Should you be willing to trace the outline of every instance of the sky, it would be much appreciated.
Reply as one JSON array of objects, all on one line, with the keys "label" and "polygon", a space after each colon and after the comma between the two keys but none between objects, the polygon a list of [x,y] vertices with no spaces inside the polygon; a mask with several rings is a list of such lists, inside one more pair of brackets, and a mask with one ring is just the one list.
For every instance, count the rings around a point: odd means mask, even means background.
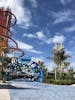
[{"label": "sky", "polygon": [[52,60],[53,59],[45,59],[48,57],[53,57],[53,53],[52,51],[55,43],[60,42],[58,43],[62,42],[64,44],[65,50],[67,54],[71,55],[71,58],[69,59],[71,62],[70,67],[73,67],[74,69],[75,63],[75,4],[75,0],[0,0],[0,7],[4,7],[6,8],[9,6],[17,18],[17,24],[11,29],[14,34],[13,33],[13,37],[17,42],[20,49],[24,50],[26,58],[27,57],[31,57],[36,60],[44,60],[47,67],[48,66],[49,71],[50,70],[52,70],[55,66]]}]

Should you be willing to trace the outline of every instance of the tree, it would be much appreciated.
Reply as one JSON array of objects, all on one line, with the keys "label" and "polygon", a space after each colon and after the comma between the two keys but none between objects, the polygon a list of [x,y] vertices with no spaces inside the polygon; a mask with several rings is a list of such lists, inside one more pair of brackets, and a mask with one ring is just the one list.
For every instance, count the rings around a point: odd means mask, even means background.
[{"label": "tree", "polygon": [[[62,65],[65,61],[66,59],[70,57],[70,56],[66,54],[64,48],[62,48],[62,49],[58,51],[59,50],[54,49],[54,58],[53,59],[55,63],[59,68],[60,72],[59,71],[60,75],[60,78],[62,78],[62,74],[63,70]],[[67,68],[68,63],[65,63],[65,64]]]},{"label": "tree", "polygon": [[67,72],[68,72],[68,68],[66,67],[70,65],[70,62],[66,61],[65,60],[63,70],[67,68]]},{"label": "tree", "polygon": [[73,79],[74,72],[73,68],[72,68],[68,70],[69,79]]},{"label": "tree", "polygon": [[0,57],[1,67],[0,65],[1,69],[0,67],[1,71],[1,77],[3,82],[6,82],[6,76],[7,68],[8,64],[12,61],[11,60],[9,57],[3,56],[5,57],[1,56]]}]

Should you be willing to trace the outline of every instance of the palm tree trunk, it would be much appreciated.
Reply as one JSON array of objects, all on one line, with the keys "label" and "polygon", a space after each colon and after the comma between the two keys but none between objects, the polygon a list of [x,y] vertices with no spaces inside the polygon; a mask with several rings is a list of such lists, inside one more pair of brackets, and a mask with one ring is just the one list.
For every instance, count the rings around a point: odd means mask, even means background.
[{"label": "palm tree trunk", "polygon": [[62,77],[62,67],[60,63],[59,65],[59,70],[60,68],[59,76],[60,80]]},{"label": "palm tree trunk", "polygon": [[56,66],[55,69],[55,81],[57,79],[57,75]]}]

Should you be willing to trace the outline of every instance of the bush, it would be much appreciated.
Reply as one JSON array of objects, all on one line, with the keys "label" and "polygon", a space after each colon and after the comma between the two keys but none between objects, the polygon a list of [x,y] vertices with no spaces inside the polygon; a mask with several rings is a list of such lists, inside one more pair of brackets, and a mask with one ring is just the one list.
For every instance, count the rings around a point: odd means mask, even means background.
[{"label": "bush", "polygon": [[46,79],[45,78],[44,83],[56,84],[57,85],[70,85],[75,84],[75,80],[66,80],[68,79],[62,80],[58,80],[50,79]]}]

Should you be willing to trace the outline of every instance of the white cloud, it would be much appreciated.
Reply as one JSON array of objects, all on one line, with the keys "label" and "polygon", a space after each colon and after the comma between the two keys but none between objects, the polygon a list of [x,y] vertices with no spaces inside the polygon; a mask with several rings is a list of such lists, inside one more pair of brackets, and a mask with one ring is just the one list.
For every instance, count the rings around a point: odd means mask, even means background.
[{"label": "white cloud", "polygon": [[64,5],[68,3],[71,3],[73,1],[71,0],[60,0],[61,4]]},{"label": "white cloud", "polygon": [[39,31],[34,34],[29,33],[31,34],[24,33],[23,36],[24,37],[30,38],[30,39],[34,38],[42,41],[41,42],[41,43],[45,43],[49,44],[53,41],[51,41],[52,39],[47,37],[42,31]]},{"label": "white cloud", "polygon": [[36,62],[38,63],[38,61],[44,61],[44,58],[42,57],[32,57],[31,59]]},{"label": "white cloud", "polygon": [[33,46],[30,45],[20,41],[16,40],[16,41],[18,44],[19,48],[27,50],[29,50],[33,49]]},{"label": "white cloud", "polygon": [[73,52],[67,49],[65,49],[66,54],[71,55],[72,53]]},{"label": "white cloud", "polygon": [[57,36],[59,35],[55,35],[52,40],[53,43],[63,43],[65,41],[65,37],[63,35]]},{"label": "white cloud", "polygon": [[30,0],[30,1],[32,5],[32,6],[36,8],[38,5],[37,4],[37,0]]},{"label": "white cloud", "polygon": [[29,52],[31,52],[37,54],[42,54],[42,52],[37,50],[35,50],[33,46],[25,43],[18,40],[15,41],[18,43],[18,47]]},{"label": "white cloud", "polygon": [[30,34],[32,33],[29,34],[25,33],[24,32],[23,37],[33,38],[36,38],[40,40],[44,40],[46,37],[42,31],[38,31],[40,32],[36,32],[35,34]]},{"label": "white cloud", "polygon": [[47,38],[46,37],[42,31],[38,31],[40,32],[36,32],[35,34],[29,34],[25,33],[24,32],[23,37],[31,38],[35,38],[43,41]]},{"label": "white cloud", "polygon": [[54,62],[52,62],[48,63],[50,62],[46,63],[46,65],[48,69],[49,72],[53,70],[56,66]]},{"label": "white cloud", "polygon": [[54,12],[51,13],[54,19],[53,25],[54,24],[58,24],[64,22],[73,21],[74,20],[73,15],[74,17],[73,11],[69,10],[68,11],[64,11]]},{"label": "white cloud", "polygon": [[41,32],[36,32],[36,37],[41,40],[45,40],[46,38],[46,37],[43,32],[39,31]]},{"label": "white cloud", "polygon": [[29,34],[25,33],[24,32],[23,37],[31,38],[32,39],[33,38],[41,40],[41,43],[51,44],[52,43],[63,43],[65,41],[65,37],[62,35],[57,35],[60,33],[56,33],[58,34],[56,35],[52,38],[48,38],[42,31],[38,31],[40,32],[36,32],[33,36],[33,34]]},{"label": "white cloud", "polygon": [[32,38],[36,38],[36,36],[30,33],[30,34],[25,33],[24,32],[23,37]]},{"label": "white cloud", "polygon": [[12,11],[15,15],[17,18],[17,24],[22,25],[26,27],[32,26],[31,25],[31,17],[32,19],[31,12],[30,13],[29,9],[23,7],[25,6],[23,6],[24,0],[0,0],[0,7],[4,7],[7,8],[9,6],[10,7]]},{"label": "white cloud", "polygon": [[75,62],[71,62],[69,68],[73,68],[75,72]]},{"label": "white cloud", "polygon": [[50,38],[45,41],[47,44],[51,44],[52,42],[52,38]]},{"label": "white cloud", "polygon": [[67,27],[63,30],[65,30],[65,32],[74,32],[75,30],[75,24],[69,27]]},{"label": "white cloud", "polygon": [[42,54],[43,52],[36,50],[34,48],[31,50],[29,50],[29,52],[37,54]]}]

